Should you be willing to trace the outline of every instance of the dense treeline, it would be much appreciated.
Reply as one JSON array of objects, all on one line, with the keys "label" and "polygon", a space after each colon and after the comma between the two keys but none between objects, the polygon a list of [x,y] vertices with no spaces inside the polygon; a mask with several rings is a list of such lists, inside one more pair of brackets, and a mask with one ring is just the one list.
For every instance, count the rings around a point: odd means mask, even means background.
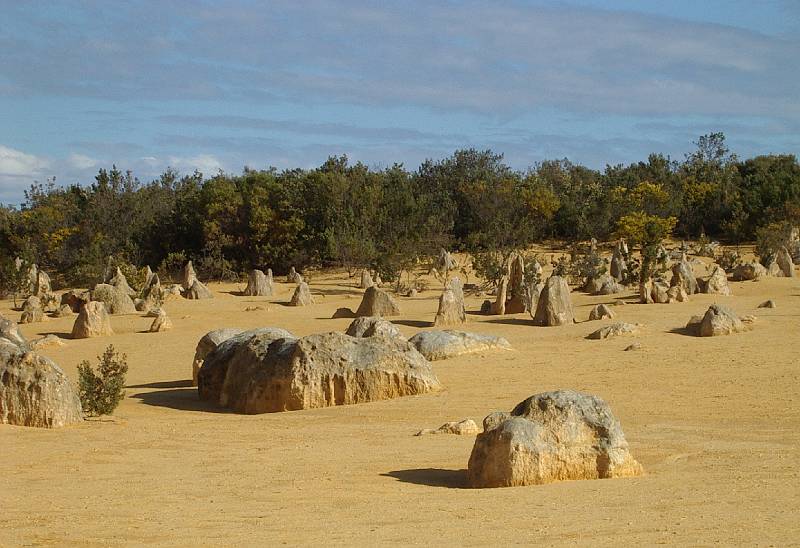
[{"label": "dense treeline", "polygon": [[146,185],[116,168],[100,170],[91,186],[33,185],[20,208],[0,208],[0,246],[5,266],[17,255],[64,277],[64,282],[76,284],[97,280],[111,256],[115,261],[170,268],[192,258],[206,277],[221,278],[255,267],[285,271],[289,266],[342,265],[351,268],[368,265],[390,280],[406,267],[444,247],[473,251],[517,248],[549,237],[569,241],[612,238],[624,220],[630,226],[632,214],[668,219],[679,237],[709,236],[731,242],[754,239],[758,228],[783,220],[795,222],[800,218],[800,166],[794,155],[773,155],[741,160],[727,150],[723,134],[711,134],[698,139],[696,150],[679,163],[657,153],[635,164],[609,166],[602,172],[561,160],[542,162],[523,172],[512,170],[493,151],[461,150],[441,161],[427,161],[412,173],[399,164],[382,170],[349,163],[346,157],[332,157],[313,170],[244,170],[241,175],[218,174],[206,179],[198,173],[182,176],[171,170]]}]

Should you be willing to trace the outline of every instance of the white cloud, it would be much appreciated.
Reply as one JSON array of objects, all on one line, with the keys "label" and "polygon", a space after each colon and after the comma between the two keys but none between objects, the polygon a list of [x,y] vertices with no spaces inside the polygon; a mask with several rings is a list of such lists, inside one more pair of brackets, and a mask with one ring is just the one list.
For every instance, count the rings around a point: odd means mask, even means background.
[{"label": "white cloud", "polygon": [[17,178],[37,176],[50,165],[47,159],[30,154],[8,147],[0,145],[0,176]]},{"label": "white cloud", "polygon": [[206,176],[213,176],[220,170],[224,170],[223,164],[215,156],[208,154],[201,154],[189,157],[171,156],[168,159],[169,166],[183,172],[192,172],[197,169]]},{"label": "white cloud", "polygon": [[68,159],[68,161],[72,167],[80,170],[84,170],[92,168],[96,166],[101,162],[88,156],[81,154],[71,154]]}]

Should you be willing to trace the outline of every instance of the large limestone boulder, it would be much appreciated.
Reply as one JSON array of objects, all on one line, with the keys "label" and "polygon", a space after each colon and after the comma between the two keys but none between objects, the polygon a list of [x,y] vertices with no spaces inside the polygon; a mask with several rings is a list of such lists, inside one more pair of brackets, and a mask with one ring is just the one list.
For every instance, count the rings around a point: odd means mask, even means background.
[{"label": "large limestone boulder", "polygon": [[152,309],[159,307],[161,303],[165,300],[165,295],[161,285],[159,276],[155,273],[151,273],[148,277],[140,296],[140,304],[137,308],[137,310],[147,312]]},{"label": "large limestone boulder", "polygon": [[365,290],[375,284],[374,283],[369,270],[365,269],[361,271],[360,288]]},{"label": "large limestone boulder", "polygon": [[73,339],[89,338],[113,334],[109,316],[103,303],[98,301],[91,301],[81,308],[73,326],[72,335]]},{"label": "large limestone boulder", "polygon": [[556,275],[549,277],[540,295],[535,314],[533,314],[534,324],[542,326],[558,326],[573,323],[574,319],[574,314],[570,296],[570,289],[565,279]]},{"label": "large limestone boulder", "polygon": [[81,422],[83,417],[80,401],[68,377],[53,361],[26,348],[18,346],[3,338],[0,344],[0,423],[24,426],[53,428]]},{"label": "large limestone boulder", "polygon": [[91,293],[92,300],[102,302],[110,314],[131,314],[136,313],[136,308],[134,302],[125,291],[109,284],[97,284]]},{"label": "large limestone boulder", "polygon": [[627,265],[623,254],[625,249],[624,242],[620,241],[615,246],[612,255],[610,266],[610,274],[618,283],[624,279],[627,272]]},{"label": "large limestone boulder", "polygon": [[381,337],[400,338],[405,339],[397,327],[389,321],[379,317],[358,317],[348,327],[345,333],[350,336],[355,337],[371,337],[376,336]]},{"label": "large limestone boulder", "polygon": [[570,390],[562,390],[535,395],[522,402],[510,413],[495,413],[484,418],[484,432],[477,436],[468,465],[468,481],[474,487],[503,487],[542,484],[565,480],[598,479],[636,476],[642,474],[642,467],[632,456],[620,424],[607,404],[599,397]]},{"label": "large limestone boulder", "polygon": [[441,326],[458,325],[467,322],[464,300],[463,287],[459,278],[455,277],[449,283],[440,297],[437,313],[434,320],[434,326]]},{"label": "large limestone boulder", "polygon": [[301,274],[298,273],[295,269],[295,267],[291,267],[286,279],[287,283],[293,283],[298,285],[303,282],[303,278]]},{"label": "large limestone boulder", "polygon": [[724,305],[713,304],[698,323],[692,320],[686,327],[691,331],[695,331],[696,335],[703,337],[725,335],[746,331],[746,326],[732,310]]},{"label": "large limestone boulder", "polygon": [[688,260],[681,260],[672,267],[673,276],[669,286],[681,285],[689,296],[698,292],[698,288],[696,279],[694,275],[692,267]]},{"label": "large limestone boulder", "polygon": [[377,316],[388,317],[400,315],[400,307],[390,295],[376,286],[372,286],[367,289],[356,312],[356,317],[369,316]]},{"label": "large limestone boulder", "polygon": [[183,270],[181,280],[181,286],[183,291],[189,291],[192,287],[198,280],[196,273],[193,267],[192,261],[188,261]]},{"label": "large limestone boulder", "polygon": [[71,290],[62,294],[60,302],[61,306],[68,305],[73,312],[80,312],[81,307],[91,300],[90,292],[80,292],[76,290]]},{"label": "large limestone boulder", "polygon": [[756,261],[737,265],[733,272],[733,279],[736,281],[741,281],[760,280],[768,275],[767,269],[762,265]]},{"label": "large limestone boulder", "polygon": [[20,347],[24,349],[28,349],[28,342],[20,332],[17,323],[11,321],[0,316],[0,343],[11,343],[12,345]]},{"label": "large limestone boulder", "polygon": [[492,350],[511,350],[511,345],[505,338],[451,330],[443,330],[441,331],[423,331],[413,336],[409,341],[421,354],[431,361],[451,358],[459,355]]},{"label": "large limestone boulder", "polygon": [[249,296],[272,296],[274,292],[272,273],[271,268],[266,276],[263,271],[256,269],[249,272],[247,285],[244,291],[244,295]]},{"label": "large limestone boulder", "polygon": [[191,300],[210,299],[214,297],[212,292],[203,283],[196,279],[195,280],[189,288],[189,289],[184,292],[184,297]]},{"label": "large limestone boulder", "polygon": [[149,329],[150,333],[162,332],[171,329],[173,325],[171,320],[163,309],[159,309],[158,314],[152,323]]},{"label": "large limestone boulder", "polygon": [[727,296],[732,294],[731,290],[728,284],[727,275],[724,269],[718,265],[715,265],[708,279],[704,283],[704,293],[711,294],[725,295]]},{"label": "large limestone boulder", "polygon": [[290,306],[305,306],[314,304],[314,300],[307,282],[300,282],[294,292],[289,303]]},{"label": "large limestone boulder", "polygon": [[[238,328],[224,328],[222,329],[214,330],[207,333],[200,339],[197,345],[193,363],[192,378],[194,386],[197,386],[198,373],[206,356],[215,349],[223,342],[246,331]],[[292,336],[287,331],[285,336]]]},{"label": "large limestone boulder", "polygon": [[667,292],[668,301],[669,303],[678,302],[689,302],[689,297],[685,289],[682,285],[677,285],[669,288]]},{"label": "large limestone boulder", "polygon": [[[342,333],[331,332],[294,339],[275,339],[261,335],[246,336],[240,335],[223,343],[206,358],[199,376],[199,396],[241,413],[253,414],[353,404],[424,393],[439,390],[441,386],[432,371],[430,363],[409,343],[400,339],[376,337],[354,338]],[[214,385],[208,382],[213,370],[217,380],[224,369],[222,385]]]}]

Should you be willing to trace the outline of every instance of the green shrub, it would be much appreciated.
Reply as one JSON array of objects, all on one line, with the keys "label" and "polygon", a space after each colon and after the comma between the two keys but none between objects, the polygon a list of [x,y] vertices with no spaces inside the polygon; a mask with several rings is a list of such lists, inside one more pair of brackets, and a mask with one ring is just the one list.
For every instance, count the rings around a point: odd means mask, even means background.
[{"label": "green shrub", "polygon": [[768,224],[757,229],[756,234],[756,245],[755,252],[763,266],[768,266],[779,250],[788,244],[791,238],[792,224],[787,221],[782,221]]},{"label": "green shrub", "polygon": [[91,416],[110,415],[124,397],[125,376],[128,370],[126,355],[117,353],[112,345],[108,345],[102,356],[98,356],[98,367],[96,373],[86,359],[78,365],[78,392],[84,412]]}]

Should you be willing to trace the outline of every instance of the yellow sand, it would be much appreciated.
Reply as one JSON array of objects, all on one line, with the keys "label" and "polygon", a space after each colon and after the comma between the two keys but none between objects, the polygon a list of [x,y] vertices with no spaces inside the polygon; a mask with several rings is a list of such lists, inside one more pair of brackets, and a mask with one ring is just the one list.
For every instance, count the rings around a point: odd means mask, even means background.
[{"label": "yellow sand", "polygon": [[[469,355],[433,364],[445,389],[442,393],[343,407],[252,416],[234,415],[201,403],[189,382],[195,345],[204,332],[221,327],[281,326],[298,335],[346,328],[350,319],[328,319],[339,306],[359,306],[358,278],[333,275],[311,281],[317,304],[302,308],[285,307],[294,287],[280,282],[274,299],[231,295],[243,286],[209,284],[217,298],[204,301],[171,300],[165,306],[176,327],[165,333],[146,333],[152,319],[137,315],[111,317],[115,336],[75,341],[42,350],[75,379],[78,362],[96,357],[110,343],[129,356],[128,394],[114,416],[57,431],[0,425],[0,545],[217,545],[336,544],[502,545],[513,544],[794,544],[800,532],[799,412],[800,341],[800,278],[731,283],[735,297],[696,295],[688,304],[615,306],[617,320],[645,324],[640,334],[600,342],[583,338],[608,321],[553,328],[532,327],[528,315],[497,317],[471,315],[466,330],[507,337],[516,351]],[[469,417],[479,422],[492,410],[508,410],[531,394],[566,387],[600,395],[620,419],[634,456],[645,466],[646,476],[632,479],[566,482],[534,487],[477,490],[464,488],[464,472],[474,438],[446,435],[414,437],[416,431]],[[730,304],[738,314],[759,317],[752,331],[727,337],[696,338],[672,332],[715,302]],[[429,325],[435,315],[439,290],[433,287],[413,299],[401,298],[400,328],[408,337]],[[48,333],[69,334],[74,317],[21,326],[29,339]],[[583,323],[593,304],[635,300],[573,293],[577,317]],[[776,300],[777,309],[756,309],[768,297]],[[482,298],[469,297],[467,310],[478,311]],[[5,300],[0,309],[7,317],[18,318]],[[641,350],[622,351],[633,342],[641,342]],[[259,304],[266,310],[243,311]]]}]

